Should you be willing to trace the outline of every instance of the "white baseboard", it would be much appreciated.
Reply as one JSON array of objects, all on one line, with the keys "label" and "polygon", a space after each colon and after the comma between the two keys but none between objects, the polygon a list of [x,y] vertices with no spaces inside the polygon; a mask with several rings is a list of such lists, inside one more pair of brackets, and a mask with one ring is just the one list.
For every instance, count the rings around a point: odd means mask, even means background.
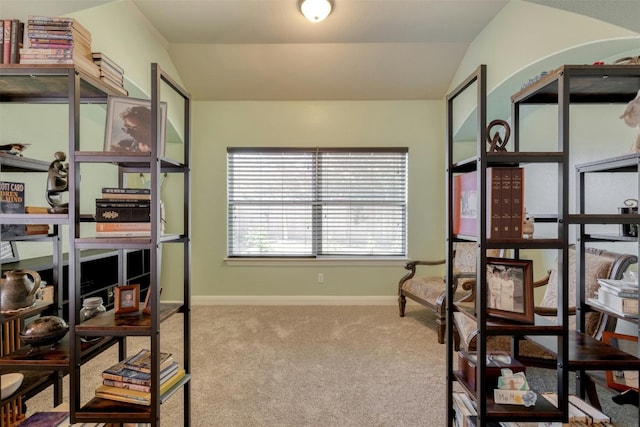
[{"label": "white baseboard", "polygon": [[397,296],[233,296],[192,296],[192,305],[397,305]]}]

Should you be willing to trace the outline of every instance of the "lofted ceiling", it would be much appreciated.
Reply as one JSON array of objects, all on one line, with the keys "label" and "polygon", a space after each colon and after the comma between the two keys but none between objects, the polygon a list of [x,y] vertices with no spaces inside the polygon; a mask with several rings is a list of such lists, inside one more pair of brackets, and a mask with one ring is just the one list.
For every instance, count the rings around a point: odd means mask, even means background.
[{"label": "lofted ceiling", "polygon": [[[470,43],[509,0],[335,0],[334,12],[322,23],[307,22],[297,9],[297,0],[127,0],[132,2],[166,41],[170,55],[185,85],[195,100],[389,100],[442,99]],[[600,19],[640,33],[640,0],[525,0],[530,2],[562,9]],[[107,3],[114,0],[0,0],[0,15],[25,19],[27,14],[61,15]]]}]

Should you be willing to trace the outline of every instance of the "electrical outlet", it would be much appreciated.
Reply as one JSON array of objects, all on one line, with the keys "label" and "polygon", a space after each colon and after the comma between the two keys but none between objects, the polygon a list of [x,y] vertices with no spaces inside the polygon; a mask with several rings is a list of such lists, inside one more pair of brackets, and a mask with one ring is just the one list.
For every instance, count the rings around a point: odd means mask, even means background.
[{"label": "electrical outlet", "polygon": [[324,283],[324,274],[322,273],[318,273],[317,278],[317,282],[320,283]]}]

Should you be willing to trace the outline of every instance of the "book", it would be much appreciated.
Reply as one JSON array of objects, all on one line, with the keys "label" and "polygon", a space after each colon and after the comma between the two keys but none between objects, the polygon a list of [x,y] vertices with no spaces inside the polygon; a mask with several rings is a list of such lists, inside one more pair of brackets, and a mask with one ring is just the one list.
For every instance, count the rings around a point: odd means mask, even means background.
[{"label": "book", "polygon": [[3,56],[3,64],[10,64],[10,56],[11,34],[11,23],[12,23],[11,19],[4,19],[3,24],[3,48],[2,52]]},{"label": "book", "polygon": [[487,168],[487,191],[488,197],[487,210],[487,238],[498,238],[502,237],[502,191],[502,172],[500,168],[492,168]]},{"label": "book", "polygon": [[69,418],[69,412],[64,412],[52,411],[50,412],[36,412],[24,420],[20,425],[24,427],[58,427]]},{"label": "book", "polygon": [[[142,349],[135,355],[129,358],[125,359],[124,363],[127,368],[133,370],[147,373],[151,373],[151,352],[146,349]],[[162,370],[170,365],[175,361],[170,353],[160,352],[160,369]]]},{"label": "book", "polygon": [[26,224],[25,227],[25,235],[27,235],[48,234],[49,230],[49,225],[45,224]]},{"label": "book", "polygon": [[[103,379],[103,384],[109,386],[141,391],[146,392],[151,392],[151,384],[147,385],[123,381],[119,381],[108,379]],[[173,376],[177,372],[178,368],[178,364],[174,361],[166,368],[161,372],[160,383],[163,384]]]},{"label": "book", "polygon": [[610,292],[605,287],[601,287],[598,291],[598,301],[602,304],[613,309],[613,310],[627,314],[638,315],[638,300],[637,296],[634,298],[625,298]]},{"label": "book", "polygon": [[[127,368],[122,362],[120,362],[104,370],[102,373],[103,381],[104,379],[133,384],[137,384],[147,386],[151,386],[151,374],[132,370]],[[161,383],[162,379],[173,374],[178,368],[177,362],[174,362],[169,366],[160,372]]]},{"label": "book", "polygon": [[48,214],[49,212],[49,207],[39,206],[25,206],[25,213],[32,214]]},{"label": "book", "polygon": [[511,216],[511,222],[508,236],[505,237],[520,239],[522,238],[522,226],[524,215],[524,205],[523,201],[524,195],[524,169],[521,167],[514,167],[509,168],[511,180],[511,194],[510,198]]},{"label": "book", "polygon": [[510,168],[501,168],[502,174],[502,181],[501,179],[502,186],[501,193],[502,207],[501,205],[502,213],[502,219],[501,224],[502,228],[501,237],[506,238],[511,235],[511,173]]},{"label": "book", "polygon": [[[25,187],[24,183],[4,181],[0,181],[0,213],[9,214],[17,214],[25,212]],[[0,236],[4,239],[19,236],[23,236],[25,233],[25,224],[6,224],[3,222],[0,226]]]},{"label": "book", "polygon": [[610,311],[614,313],[623,318],[638,319],[638,314],[625,313],[621,311],[617,310],[610,306],[606,305],[601,302],[596,298],[588,298],[587,301],[588,304],[600,310]]},{"label": "book", "polygon": [[121,188],[107,187],[103,187],[101,191],[103,195],[103,198],[119,198],[123,195],[133,195],[137,197],[135,198],[145,199],[148,197],[150,198],[151,193],[150,189],[146,188]]},{"label": "book", "polygon": [[111,59],[102,52],[92,52],[92,57],[95,62],[99,62],[103,64],[107,67],[111,68],[119,74],[124,74],[124,69]]},{"label": "book", "polygon": [[11,19],[11,29],[10,52],[10,63],[15,64],[19,63],[19,50],[23,45],[23,34],[24,24],[17,19]]},{"label": "book", "polygon": [[[96,397],[112,400],[144,405],[149,406],[151,403],[151,393],[116,387],[109,386],[102,384],[96,388],[95,393]],[[168,379],[165,383],[160,386],[160,393],[161,395],[165,393],[172,387],[176,385],[180,380],[184,378],[186,374],[184,369],[179,369],[175,374]]]},{"label": "book", "polygon": [[150,207],[106,207],[96,206],[96,210],[95,217],[96,221],[105,222],[150,222]]},{"label": "book", "polygon": [[476,236],[477,232],[476,222],[477,218],[477,172],[475,171],[455,176],[453,185],[454,187],[454,219],[453,228],[454,234],[472,236]]},{"label": "book", "polygon": [[129,232],[133,231],[138,232],[142,231],[151,232],[151,222],[96,222],[96,232]]},{"label": "book", "polygon": [[611,421],[610,417],[586,402],[575,395],[569,395],[569,403],[582,411],[588,415],[593,423],[607,423]]},{"label": "book", "polygon": [[96,206],[103,207],[129,207],[150,208],[151,204],[150,199],[146,199],[110,198],[100,198],[96,200]]}]

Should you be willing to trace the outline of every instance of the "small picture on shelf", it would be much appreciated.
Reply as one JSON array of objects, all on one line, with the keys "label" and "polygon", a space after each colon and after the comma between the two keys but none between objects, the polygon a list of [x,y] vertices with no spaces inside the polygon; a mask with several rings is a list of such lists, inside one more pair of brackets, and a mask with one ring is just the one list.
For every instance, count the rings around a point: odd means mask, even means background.
[{"label": "small picture on shelf", "polygon": [[136,284],[134,285],[115,286],[115,291],[114,314],[118,314],[138,312],[139,308],[139,304],[140,286]]},{"label": "small picture on shelf", "polygon": [[[151,286],[148,287],[145,299],[143,309],[143,313],[147,315],[151,315],[151,295],[153,291],[152,292]],[[160,296],[162,293],[162,288],[160,288]]]},{"label": "small picture on shelf", "polygon": [[[109,97],[107,104],[107,118],[104,147],[104,151],[121,152],[150,152],[152,147],[151,101],[125,97]],[[167,112],[167,104],[163,101],[160,105],[161,109],[160,140],[159,155],[164,155],[165,147]]]},{"label": "small picture on shelf", "polygon": [[[638,371],[605,371],[606,385],[610,388],[621,391],[625,391],[631,389],[638,390],[639,386]],[[638,337],[636,336],[621,334],[608,331],[603,331],[603,342],[632,355],[638,355]]]},{"label": "small picture on shelf", "polygon": [[532,261],[500,258],[488,258],[486,267],[487,281],[487,315],[527,323],[533,323],[534,318],[533,301],[533,276]]}]

